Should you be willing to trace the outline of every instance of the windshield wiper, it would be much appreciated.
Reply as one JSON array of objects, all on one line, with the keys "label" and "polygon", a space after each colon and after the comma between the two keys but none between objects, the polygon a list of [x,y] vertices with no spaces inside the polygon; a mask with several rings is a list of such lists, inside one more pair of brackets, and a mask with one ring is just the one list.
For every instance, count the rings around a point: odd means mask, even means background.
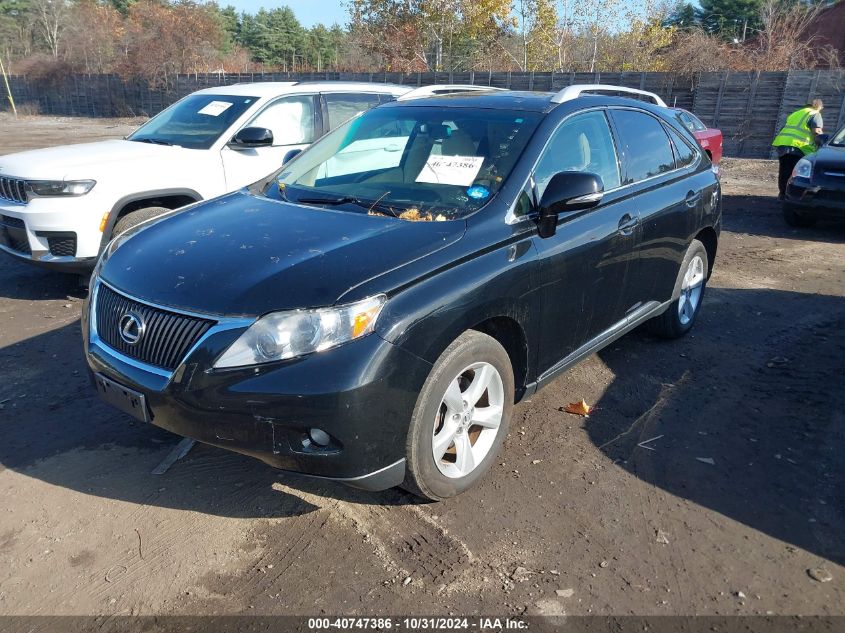
[{"label": "windshield wiper", "polygon": [[139,138],[135,139],[130,139],[138,142],[143,142],[153,144],[168,146],[173,146],[174,143],[161,139],[151,138]]},{"label": "windshield wiper", "polygon": [[386,212],[394,217],[399,217],[399,215],[393,208],[388,205],[375,201],[371,203],[364,201],[352,196],[340,196],[338,197],[305,197],[296,199],[294,202],[308,204],[321,204],[329,206],[335,206],[345,204],[353,204],[371,211]]}]

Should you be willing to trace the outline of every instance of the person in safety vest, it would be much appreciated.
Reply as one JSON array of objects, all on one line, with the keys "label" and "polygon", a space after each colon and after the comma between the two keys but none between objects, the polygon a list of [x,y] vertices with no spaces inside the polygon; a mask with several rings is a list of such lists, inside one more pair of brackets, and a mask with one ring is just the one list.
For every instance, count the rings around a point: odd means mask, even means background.
[{"label": "person in safety vest", "polygon": [[821,99],[815,99],[811,103],[789,115],[784,126],[772,142],[772,146],[776,148],[779,159],[779,173],[778,177],[779,199],[784,199],[787,182],[798,161],[804,156],[817,151],[816,136],[823,133],[823,120],[821,114],[823,103]]}]

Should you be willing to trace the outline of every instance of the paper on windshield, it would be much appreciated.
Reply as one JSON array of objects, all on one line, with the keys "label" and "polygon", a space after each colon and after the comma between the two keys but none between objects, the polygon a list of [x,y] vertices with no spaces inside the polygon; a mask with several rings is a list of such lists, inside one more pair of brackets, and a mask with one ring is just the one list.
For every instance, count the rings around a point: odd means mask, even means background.
[{"label": "paper on windshield", "polygon": [[447,156],[431,155],[417,177],[415,182],[467,186],[472,185],[484,161],[484,157],[478,156]]},{"label": "paper on windshield", "polygon": [[231,107],[233,103],[220,101],[212,101],[197,112],[201,114],[213,116],[218,116],[224,112],[230,107]]}]

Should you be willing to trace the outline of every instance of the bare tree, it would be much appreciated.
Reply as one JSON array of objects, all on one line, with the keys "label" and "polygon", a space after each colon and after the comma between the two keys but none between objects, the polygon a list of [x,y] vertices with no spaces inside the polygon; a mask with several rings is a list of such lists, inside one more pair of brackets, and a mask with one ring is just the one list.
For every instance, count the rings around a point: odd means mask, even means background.
[{"label": "bare tree", "polygon": [[54,58],[58,58],[60,42],[63,33],[68,12],[68,6],[65,0],[33,0],[31,8],[35,16],[37,29]]},{"label": "bare tree", "polygon": [[806,37],[806,31],[825,6],[821,3],[813,4],[798,3],[791,5],[786,5],[779,0],[765,0],[761,10],[762,27],[757,36],[752,41],[751,46],[754,69],[764,71],[814,67],[825,54],[814,37]]}]

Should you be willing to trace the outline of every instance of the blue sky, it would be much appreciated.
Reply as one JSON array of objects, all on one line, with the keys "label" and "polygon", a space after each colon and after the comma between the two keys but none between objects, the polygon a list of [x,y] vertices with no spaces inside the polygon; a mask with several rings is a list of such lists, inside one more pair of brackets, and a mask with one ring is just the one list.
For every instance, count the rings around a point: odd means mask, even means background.
[{"label": "blue sky", "polygon": [[286,5],[292,9],[301,23],[307,27],[320,23],[330,26],[336,22],[343,25],[347,22],[348,16],[343,3],[339,0],[216,0],[221,7],[233,5],[239,12],[256,13],[260,8],[271,9]]}]

